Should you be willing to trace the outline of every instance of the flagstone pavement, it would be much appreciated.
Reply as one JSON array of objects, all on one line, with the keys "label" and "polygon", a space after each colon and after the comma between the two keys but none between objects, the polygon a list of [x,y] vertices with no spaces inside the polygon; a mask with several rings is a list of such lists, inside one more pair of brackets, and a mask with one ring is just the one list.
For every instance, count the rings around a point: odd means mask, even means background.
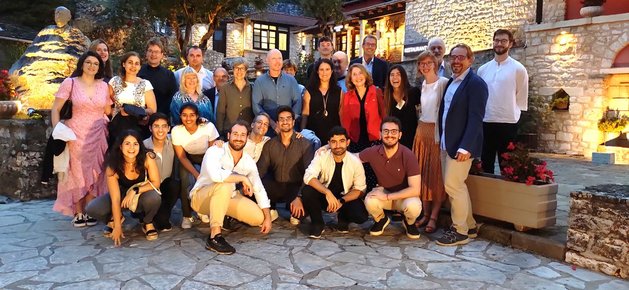
[{"label": "flagstone pavement", "polygon": [[208,225],[198,225],[186,231],[174,226],[173,231],[162,233],[157,241],[145,240],[136,222],[128,221],[125,225],[126,238],[121,247],[112,247],[112,241],[103,237],[101,232],[102,226],[74,230],[69,219],[52,211],[52,200],[0,204],[0,289],[290,289],[350,288],[435,289],[591,289],[609,290],[629,289],[628,281],[573,267],[564,263],[510,248],[478,238],[464,247],[438,247],[429,237],[423,236],[417,241],[406,238],[399,223],[392,223],[381,237],[370,237],[367,231],[369,222],[361,228],[353,225],[349,235],[327,230],[320,241],[306,238],[299,228],[292,226],[284,219],[275,222],[272,233],[262,236],[257,228],[242,226],[237,230],[224,235],[235,247],[238,253],[228,256],[221,256],[204,249],[204,240],[209,230]]}]

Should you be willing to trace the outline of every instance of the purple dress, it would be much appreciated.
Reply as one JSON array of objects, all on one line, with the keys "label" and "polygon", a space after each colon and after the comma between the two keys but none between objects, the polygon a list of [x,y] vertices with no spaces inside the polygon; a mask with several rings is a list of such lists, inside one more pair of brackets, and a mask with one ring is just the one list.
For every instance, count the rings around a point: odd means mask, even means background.
[{"label": "purple dress", "polygon": [[107,129],[108,119],[104,113],[105,106],[111,106],[112,102],[109,97],[109,88],[106,82],[97,80],[95,84],[96,88],[95,94],[91,98],[86,94],[82,84],[78,79],[74,77],[74,82],[68,77],[63,82],[54,97],[66,100],[69,96],[73,104],[72,119],[63,121],[76,135],[78,140],[66,142],[70,157],[69,167],[65,181],[58,183],[57,198],[52,209],[66,215],[74,215],[76,211],[74,204],[91,192],[93,196],[99,196],[106,192],[106,186],[104,168],[104,159],[107,148]]}]

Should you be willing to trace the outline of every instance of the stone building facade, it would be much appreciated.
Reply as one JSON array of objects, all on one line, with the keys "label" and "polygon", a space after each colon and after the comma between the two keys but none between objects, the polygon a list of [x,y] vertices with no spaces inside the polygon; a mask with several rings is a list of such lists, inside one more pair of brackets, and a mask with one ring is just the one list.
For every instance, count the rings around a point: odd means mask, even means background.
[{"label": "stone building facade", "polygon": [[[444,38],[448,49],[457,43],[463,42],[471,46],[478,56],[474,68],[483,63],[479,59],[489,59],[491,54],[491,41],[494,30],[501,28],[513,30],[516,40],[511,55],[527,68],[530,78],[530,96],[541,96],[550,103],[552,94],[562,89],[570,95],[569,110],[550,112],[552,125],[543,129],[539,137],[539,149],[543,151],[590,156],[604,140],[605,134],[598,131],[597,124],[607,106],[614,106],[614,97],[609,94],[610,85],[629,81],[629,68],[611,68],[616,55],[629,44],[629,13],[566,20],[567,5],[576,5],[574,0],[554,0],[544,1],[540,24],[536,23],[536,1],[531,0],[517,1],[504,0],[494,1],[460,1],[454,4],[444,0],[427,2],[415,0],[406,3],[406,42],[417,43],[436,36]],[[405,60],[411,79],[416,76],[416,65],[414,60]],[[620,110],[629,110],[629,106]]]}]

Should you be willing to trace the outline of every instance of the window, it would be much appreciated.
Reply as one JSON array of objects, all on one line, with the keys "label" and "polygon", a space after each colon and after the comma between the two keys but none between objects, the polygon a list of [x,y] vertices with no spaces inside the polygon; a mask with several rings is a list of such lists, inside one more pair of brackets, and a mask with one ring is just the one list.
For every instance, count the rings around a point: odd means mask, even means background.
[{"label": "window", "polygon": [[287,27],[278,26],[273,24],[254,23],[253,28],[253,48],[256,49],[265,50],[278,49],[283,52],[287,51],[289,46],[288,40],[288,36],[289,30]]}]

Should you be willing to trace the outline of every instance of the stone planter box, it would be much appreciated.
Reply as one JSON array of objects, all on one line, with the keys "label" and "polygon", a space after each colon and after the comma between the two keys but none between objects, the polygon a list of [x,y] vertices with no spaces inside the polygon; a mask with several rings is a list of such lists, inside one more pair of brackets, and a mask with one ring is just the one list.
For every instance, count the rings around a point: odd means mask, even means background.
[{"label": "stone planter box", "polygon": [[556,196],[559,184],[531,185],[503,180],[502,177],[495,175],[487,175],[483,176],[475,175],[470,175],[466,181],[472,204],[474,214],[506,222],[512,223],[518,231],[522,231],[532,228],[537,229],[555,225],[556,221],[556,209],[557,205]]},{"label": "stone planter box", "polygon": [[629,275],[629,185],[600,185],[588,187],[583,191],[571,192],[570,210],[568,224],[566,262],[582,267],[627,279]]}]

